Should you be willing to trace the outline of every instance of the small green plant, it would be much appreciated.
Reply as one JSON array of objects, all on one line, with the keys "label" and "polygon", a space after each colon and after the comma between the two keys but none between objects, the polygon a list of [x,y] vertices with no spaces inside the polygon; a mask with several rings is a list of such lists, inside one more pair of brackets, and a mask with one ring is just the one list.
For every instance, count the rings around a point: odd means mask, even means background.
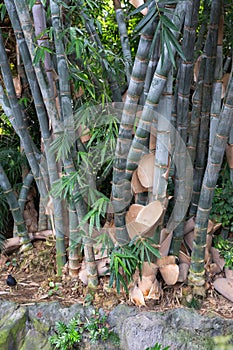
[{"label": "small green plant", "polygon": [[113,287],[115,281],[116,288],[118,293],[120,293],[121,284],[127,294],[128,292],[128,285],[132,277],[136,270],[137,266],[140,266],[141,264],[140,260],[132,253],[132,249],[128,245],[120,247],[115,247],[112,251],[110,255],[110,265],[109,269],[110,273],[109,287]]},{"label": "small green plant", "polygon": [[98,340],[107,340],[109,337],[109,329],[106,325],[106,315],[102,316],[97,312],[96,311],[90,319],[87,319],[87,321],[84,326],[84,329],[88,331],[90,336],[91,342],[95,342]]},{"label": "small green plant", "polygon": [[50,290],[48,291],[48,295],[51,296],[54,294],[58,293],[59,292],[59,288],[60,284],[59,283],[55,283],[52,281],[50,282],[49,283]]},{"label": "small green plant", "polygon": [[136,236],[126,245],[122,246],[118,246],[113,249],[110,254],[110,264],[109,268],[110,274],[109,286],[113,288],[114,281],[116,286],[117,291],[119,294],[121,285],[128,294],[128,285],[132,278],[137,268],[141,276],[142,265],[144,261],[151,262],[152,257],[160,258],[160,254],[153,240],[149,238]]},{"label": "small green plant", "polygon": [[68,350],[72,349],[72,347],[80,342],[82,338],[82,333],[83,329],[80,325],[80,319],[78,319],[72,318],[68,324],[69,325],[67,325],[62,322],[57,322],[55,326],[56,334],[50,337],[49,340],[52,345],[55,345],[55,349]]},{"label": "small green plant", "polygon": [[199,310],[201,308],[201,304],[199,300],[196,298],[194,297],[193,296],[189,302],[188,300],[186,304],[188,308],[193,308],[191,309]]},{"label": "small green plant", "polygon": [[214,241],[214,245],[219,251],[221,256],[224,258],[225,262],[225,267],[230,268],[228,269],[233,269],[233,241],[229,239],[225,239],[225,240],[220,236],[218,236]]},{"label": "small green plant", "polygon": [[212,209],[210,217],[215,221],[222,224],[223,227],[229,227],[230,232],[233,232],[233,187],[231,181],[228,179],[218,187],[216,187],[214,196]]},{"label": "small green plant", "polygon": [[86,319],[85,323],[79,317],[71,319],[67,326],[64,322],[56,322],[55,328],[56,334],[52,335],[49,339],[50,343],[55,346],[55,349],[66,350],[70,350],[74,348],[78,348],[79,344],[81,341],[83,332],[87,332],[89,334],[90,340],[93,343],[99,340],[106,341],[107,339],[111,340],[115,344],[119,344],[119,337],[112,331],[108,328],[105,315],[101,316],[98,312],[95,311],[92,317]]},{"label": "small green plant", "polygon": [[163,348],[162,349],[162,345],[158,343],[157,343],[152,347],[150,347],[145,350],[167,350],[171,347],[169,346],[167,346]]}]

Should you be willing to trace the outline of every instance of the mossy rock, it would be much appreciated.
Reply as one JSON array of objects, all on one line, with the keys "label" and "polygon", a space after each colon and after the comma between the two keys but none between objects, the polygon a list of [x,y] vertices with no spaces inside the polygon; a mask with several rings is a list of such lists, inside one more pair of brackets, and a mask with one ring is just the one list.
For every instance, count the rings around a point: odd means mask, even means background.
[{"label": "mossy rock", "polygon": [[9,311],[0,321],[0,349],[3,350],[15,350],[19,349],[21,345],[26,334],[26,325],[27,313],[26,308],[21,307],[17,309]]},{"label": "mossy rock", "polygon": [[34,330],[29,330],[26,335],[24,342],[20,350],[52,350],[52,348],[49,342],[48,343],[48,338],[40,333]]},{"label": "mossy rock", "polygon": [[32,323],[36,331],[41,332],[39,333],[47,334],[49,332],[50,328],[49,324],[44,322],[40,322],[37,318],[31,318],[30,320]]}]

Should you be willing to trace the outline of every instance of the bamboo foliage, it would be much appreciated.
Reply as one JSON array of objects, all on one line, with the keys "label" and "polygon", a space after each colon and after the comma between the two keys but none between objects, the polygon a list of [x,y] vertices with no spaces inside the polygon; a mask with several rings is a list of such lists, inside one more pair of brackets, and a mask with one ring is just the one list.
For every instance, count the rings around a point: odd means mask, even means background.
[{"label": "bamboo foliage", "polygon": [[93,20],[88,14],[84,6],[83,0],[78,0],[77,2],[79,10],[84,20],[86,29],[89,34],[91,39],[96,46],[97,44],[97,46],[100,51],[100,55],[101,55],[103,60],[102,61],[103,69],[105,72],[107,76],[107,78],[112,94],[113,101],[117,102],[121,102],[122,101],[120,89],[117,81],[113,71],[105,66],[104,61],[105,55],[103,51],[103,46],[100,39],[95,27]]}]

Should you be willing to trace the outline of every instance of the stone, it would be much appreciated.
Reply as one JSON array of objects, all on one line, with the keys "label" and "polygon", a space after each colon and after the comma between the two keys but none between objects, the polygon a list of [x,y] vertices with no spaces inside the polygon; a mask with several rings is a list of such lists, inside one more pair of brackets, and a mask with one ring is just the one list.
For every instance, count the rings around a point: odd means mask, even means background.
[{"label": "stone", "polygon": [[[137,308],[124,304],[120,304],[109,313],[107,320],[111,330],[118,334],[120,339],[120,344],[113,343],[110,339],[106,341],[91,342],[88,333],[84,332],[82,341],[78,348],[85,350],[144,350],[148,347],[153,347],[157,342],[163,347],[170,346],[170,350],[209,350],[217,349],[215,346],[216,339],[225,339],[229,343],[227,339],[231,339],[231,343],[226,345],[230,349],[232,348],[233,320],[210,316],[204,316],[199,314],[195,310],[184,308],[178,308],[164,312],[146,311],[145,308]],[[58,302],[42,303],[20,307],[16,304],[0,300],[0,350],[50,350],[49,336],[53,334],[56,321],[62,321],[67,325],[72,318],[79,315],[84,322],[93,315],[94,308],[92,306],[86,307],[80,304],[74,304],[69,307],[63,305]],[[100,308],[99,312],[102,316],[105,312]]]},{"label": "stone", "polygon": [[22,342],[26,333],[26,328],[27,312],[26,308],[21,307],[17,309],[13,307],[10,311],[8,308],[8,312],[0,321],[0,349],[3,350],[17,350],[19,349]]},{"label": "stone", "polygon": [[52,347],[49,342],[47,336],[43,335],[35,330],[31,329],[27,332],[27,333],[23,344],[21,348],[20,346],[20,350],[52,350]]},{"label": "stone", "polygon": [[213,349],[214,343],[214,337],[221,335],[224,336],[233,334],[233,320],[229,320],[218,317],[210,317],[199,315],[196,311],[189,309],[181,308],[170,310],[166,312],[152,312],[139,310],[125,305],[118,305],[109,315],[108,322],[119,335],[121,340],[121,349],[128,350],[142,350],[154,346],[157,342],[163,346],[170,346],[170,350],[189,350],[204,350]]}]

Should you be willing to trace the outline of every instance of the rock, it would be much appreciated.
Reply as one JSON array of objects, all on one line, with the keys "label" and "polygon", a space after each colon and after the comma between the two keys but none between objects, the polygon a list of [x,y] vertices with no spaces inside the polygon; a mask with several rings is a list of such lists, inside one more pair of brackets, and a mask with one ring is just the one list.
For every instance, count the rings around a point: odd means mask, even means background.
[{"label": "rock", "polygon": [[52,350],[52,348],[49,342],[48,341],[47,337],[46,337],[40,333],[35,330],[30,329],[27,333],[23,344],[20,350],[27,350],[31,349],[36,350]]},{"label": "rock", "polygon": [[27,319],[26,308],[21,307],[17,309],[13,307],[9,312],[8,308],[8,313],[1,319],[0,324],[0,349],[3,350],[16,350],[20,349],[20,345],[22,344],[24,337],[26,333],[26,321]]},{"label": "rock", "polygon": [[160,343],[163,347],[170,346],[170,350],[178,349],[183,350],[187,349],[194,350],[202,350],[213,349],[213,337],[220,335],[230,335],[233,331],[233,320],[228,320],[218,317],[211,318],[200,315],[195,311],[189,309],[181,308],[168,311],[164,313],[160,312],[152,312],[142,311],[123,305],[118,305],[110,314],[108,320],[109,324],[114,328],[119,335],[121,340],[121,349],[128,350],[142,350],[154,346],[156,342]]},{"label": "rock", "polygon": [[[233,320],[216,317],[209,317],[200,315],[195,311],[184,308],[175,309],[164,312],[146,311],[142,309],[121,304],[109,313],[107,320],[111,330],[115,331],[120,336],[120,345],[116,345],[110,340],[92,343],[87,333],[83,333],[83,338],[79,348],[83,350],[144,350],[148,347],[154,346],[157,342],[163,346],[170,346],[170,350],[205,350],[214,349],[214,342],[219,337],[231,336],[233,332]],[[75,304],[69,307],[64,306],[58,302],[42,303],[20,307],[16,304],[0,300],[0,350],[48,350],[52,349],[48,339],[53,332],[56,321],[63,321],[66,325],[74,317],[79,315],[84,322],[93,315],[94,307],[84,307],[80,304]],[[104,311],[100,309],[99,312],[102,316]]]}]

